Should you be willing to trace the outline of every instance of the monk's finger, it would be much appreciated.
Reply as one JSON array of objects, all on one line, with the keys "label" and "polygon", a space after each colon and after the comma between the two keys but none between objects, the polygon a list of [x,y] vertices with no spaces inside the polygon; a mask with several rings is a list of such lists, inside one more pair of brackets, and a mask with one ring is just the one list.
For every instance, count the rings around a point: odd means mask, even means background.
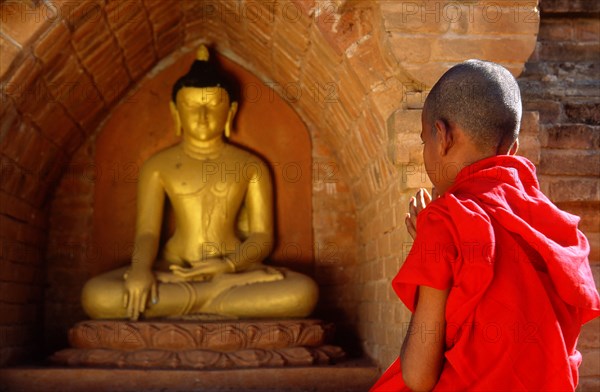
[{"label": "monk's finger", "polygon": [[424,196],[425,205],[428,205],[432,200],[432,198],[428,191],[425,189],[423,189],[423,198]]},{"label": "monk's finger", "polygon": [[417,211],[419,212],[423,209],[424,209],[426,205],[424,193],[425,193],[423,188],[422,188],[418,191],[417,196]]},{"label": "monk's finger", "polygon": [[416,236],[416,228],[412,218],[410,215],[411,214],[406,214],[405,220],[405,224],[407,228],[407,230],[410,236],[414,239]]},{"label": "monk's finger", "polygon": [[417,209],[416,198],[412,196],[409,202],[409,214],[416,216],[418,212]]}]

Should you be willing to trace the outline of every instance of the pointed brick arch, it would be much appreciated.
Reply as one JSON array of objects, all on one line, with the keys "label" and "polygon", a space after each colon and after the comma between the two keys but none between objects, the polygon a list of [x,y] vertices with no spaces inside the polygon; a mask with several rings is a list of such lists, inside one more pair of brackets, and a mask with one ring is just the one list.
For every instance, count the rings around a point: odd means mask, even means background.
[{"label": "pointed brick arch", "polygon": [[[19,1],[6,0],[0,5],[2,22],[0,72],[0,164],[2,171],[0,186],[0,230],[2,234],[1,275],[14,286],[10,296],[0,301],[0,314],[8,314],[6,325],[20,325],[26,331],[20,343],[5,347],[0,363],[17,362],[31,353],[41,323],[44,294],[58,298],[77,295],[76,290],[44,292],[46,250],[59,249],[54,235],[47,236],[48,227],[64,228],[67,221],[77,226],[89,224],[81,216],[48,215],[50,204],[91,202],[66,197],[57,185],[76,188],[83,185],[68,178],[93,178],[86,161],[74,159],[93,152],[95,131],[116,106],[149,72],[161,72],[155,66],[183,47],[193,48],[200,40],[214,44],[218,51],[246,68],[281,94],[306,123],[313,145],[313,159],[331,164],[337,181],[313,183],[313,230],[319,248],[315,250],[322,295],[337,322],[357,337],[366,353],[384,364],[396,354],[378,320],[394,313],[388,282],[397,269],[407,237],[398,229],[406,199],[414,187],[424,184],[419,171],[418,147],[413,142],[423,90],[446,68],[463,58],[478,57],[505,62],[518,74],[535,43],[539,16],[533,4],[520,15],[535,15],[529,23],[488,23],[482,10],[474,11],[471,24],[458,20],[448,23],[442,18],[449,9],[431,10],[411,7],[416,2],[349,0],[215,1],[167,0],[47,0],[33,9]],[[73,262],[74,249],[53,255]],[[406,314],[397,314],[395,321],[406,319]],[[442,19],[426,19],[437,12]],[[505,50],[517,44],[518,51]],[[62,306],[63,314],[72,309]],[[441,7],[454,2],[439,2]]]}]

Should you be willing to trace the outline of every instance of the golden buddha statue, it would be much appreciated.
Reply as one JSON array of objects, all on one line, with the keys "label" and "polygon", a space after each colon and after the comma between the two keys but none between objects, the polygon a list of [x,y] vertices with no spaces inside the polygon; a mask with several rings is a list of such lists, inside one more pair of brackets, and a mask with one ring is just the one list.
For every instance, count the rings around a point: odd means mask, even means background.
[{"label": "golden buddha statue", "polygon": [[[259,157],[227,142],[238,105],[231,96],[233,90],[210,59],[208,49],[202,45],[189,72],[175,83],[170,107],[178,134],[183,131],[182,142],[155,154],[145,162],[140,172],[138,187],[135,244],[130,266],[107,272],[88,281],[81,294],[84,311],[93,319],[151,318],[208,314],[240,318],[306,317],[312,312],[318,297],[318,288],[311,278],[287,269],[266,266],[262,263],[272,251],[274,239],[272,179],[268,167]],[[165,194],[171,203],[176,226],[173,234],[159,253]]]}]

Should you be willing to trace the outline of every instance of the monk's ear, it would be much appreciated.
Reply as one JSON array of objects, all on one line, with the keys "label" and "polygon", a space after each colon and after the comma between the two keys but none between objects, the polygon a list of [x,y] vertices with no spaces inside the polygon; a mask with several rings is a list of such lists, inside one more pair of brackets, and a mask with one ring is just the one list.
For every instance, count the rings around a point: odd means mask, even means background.
[{"label": "monk's ear", "polygon": [[435,120],[434,126],[436,134],[438,149],[440,156],[444,156],[448,154],[449,149],[454,145],[454,132],[446,121],[440,120]]},{"label": "monk's ear", "polygon": [[516,155],[517,152],[519,147],[519,140],[518,137],[510,147],[507,155]]},{"label": "monk's ear", "polygon": [[180,136],[181,134],[181,120],[176,106],[174,102],[170,101],[169,105],[170,111],[174,124],[176,136]]}]

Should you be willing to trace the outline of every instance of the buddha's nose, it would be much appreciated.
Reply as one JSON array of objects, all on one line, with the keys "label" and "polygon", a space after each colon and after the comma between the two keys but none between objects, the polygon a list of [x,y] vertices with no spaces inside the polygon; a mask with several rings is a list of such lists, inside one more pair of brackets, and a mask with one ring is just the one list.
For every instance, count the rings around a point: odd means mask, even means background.
[{"label": "buddha's nose", "polygon": [[207,122],[207,112],[206,108],[202,106],[202,107],[199,108],[198,113],[198,122],[201,124],[206,124]]}]

